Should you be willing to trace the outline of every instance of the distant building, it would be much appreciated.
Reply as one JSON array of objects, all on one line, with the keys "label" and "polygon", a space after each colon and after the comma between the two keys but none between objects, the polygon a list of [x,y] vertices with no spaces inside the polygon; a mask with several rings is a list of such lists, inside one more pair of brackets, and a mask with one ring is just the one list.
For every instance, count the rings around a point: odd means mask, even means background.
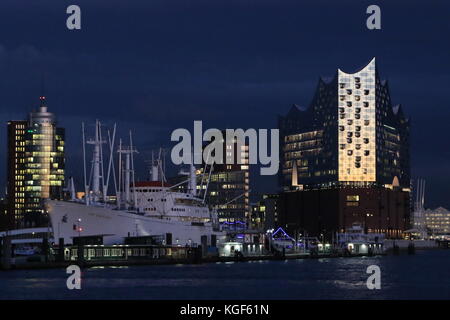
[{"label": "distant building", "polygon": [[[228,146],[224,142],[223,151],[223,164],[214,164],[207,195],[207,199],[209,204],[218,208],[219,221],[235,223],[240,222],[248,223],[250,212],[249,194],[250,190],[249,149],[248,144],[241,146],[239,151],[239,146],[235,140],[234,146]],[[223,134],[225,137],[225,130]],[[240,157],[241,161],[238,160]]]},{"label": "distant building", "polygon": [[[328,234],[351,227],[356,221],[364,225],[366,230],[383,230],[392,237],[400,237],[403,231],[408,228],[409,218],[410,169],[409,156],[409,121],[403,113],[401,105],[392,105],[387,81],[381,81],[373,58],[366,67],[354,73],[346,73],[338,69],[334,77],[330,79],[320,78],[312,103],[307,109],[294,105],[286,116],[280,116],[278,120],[281,141],[279,182],[283,192],[280,196],[284,227],[290,225],[291,229],[302,228],[310,229],[310,233],[324,233]],[[323,208],[328,210],[321,215]],[[395,205],[391,206],[393,200]]]},{"label": "distant building", "polygon": [[[248,144],[241,146],[241,150],[238,150],[238,144],[234,142],[234,146],[228,146],[224,142],[223,157],[223,164],[214,164],[210,177],[206,198],[207,203],[212,207],[217,208],[220,223],[243,224],[249,224],[250,210],[249,196],[250,188],[249,151]],[[197,189],[199,194],[203,194],[209,177],[210,167],[208,164],[205,168],[204,164],[201,168],[197,168]],[[186,176],[180,176],[169,179],[169,182],[174,185],[186,179]],[[187,185],[181,185],[178,189],[183,189]],[[242,163],[238,163],[238,157],[241,157]]]},{"label": "distant building", "polygon": [[61,199],[63,195],[63,188],[65,172],[65,130],[57,127],[54,115],[47,110],[45,97],[40,97],[40,106],[37,111],[31,112],[27,121],[8,121],[8,209],[9,223],[11,228],[35,227],[46,226],[48,222],[45,212],[43,200],[48,198]]},{"label": "distant building", "polygon": [[359,188],[333,188],[285,192],[280,194],[279,207],[279,226],[281,226],[291,234],[300,233],[316,236],[323,234],[330,239],[335,232],[346,232],[355,222],[363,226],[365,232],[382,233],[388,238],[401,238],[403,231],[409,229],[408,218],[410,210],[409,205],[409,193],[398,189],[394,189],[371,187],[363,187]]},{"label": "distant building", "polygon": [[442,207],[439,207],[433,210],[429,209],[425,210],[425,220],[426,226],[431,236],[436,237],[447,235],[450,235],[450,211]]},{"label": "distant building", "polygon": [[250,228],[265,231],[270,229],[274,229],[278,224],[278,204],[279,194],[264,194],[261,200],[251,205],[251,219]]}]

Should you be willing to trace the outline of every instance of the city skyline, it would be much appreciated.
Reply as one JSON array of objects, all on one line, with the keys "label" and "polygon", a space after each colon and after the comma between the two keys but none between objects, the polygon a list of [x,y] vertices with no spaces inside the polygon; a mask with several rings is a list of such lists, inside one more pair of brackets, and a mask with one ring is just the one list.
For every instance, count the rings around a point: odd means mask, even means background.
[{"label": "city skyline", "polygon": [[[402,103],[411,119],[412,176],[427,179],[426,207],[450,206],[446,187],[449,165],[445,128],[449,98],[445,92],[449,79],[445,56],[448,48],[432,30],[438,26],[444,32],[448,27],[437,18],[426,23],[422,22],[419,2],[409,3],[412,9],[403,14],[401,5],[383,4],[383,30],[371,33],[364,29],[365,4],[341,8],[327,3],[338,14],[331,16],[320,6],[287,4],[277,7],[277,13],[268,20],[271,4],[265,2],[260,5],[231,3],[197,7],[184,7],[181,3],[174,9],[160,3],[127,9],[130,17],[142,17],[147,14],[148,19],[126,19],[120,24],[108,25],[106,17],[115,11],[95,4],[80,1],[87,20],[79,34],[52,27],[65,17],[58,18],[58,7],[45,1],[34,10],[55,17],[49,20],[25,7],[15,31],[6,34],[0,48],[0,63],[5,75],[0,84],[4,94],[0,117],[6,136],[6,121],[21,119],[37,104],[43,73],[49,110],[55,113],[61,126],[67,128],[67,176],[82,176],[76,164],[80,158],[80,121],[91,122],[96,118],[111,123],[118,121],[120,130],[124,132],[133,127],[141,140],[136,141],[142,151],[169,145],[170,132],[177,127],[190,128],[193,120],[202,119],[209,127],[276,128],[276,115],[286,113],[292,104],[306,106],[310,103],[317,78],[339,67],[346,71],[357,70],[375,55],[385,78],[389,80],[394,104]],[[277,186],[276,178],[252,174],[252,181],[258,186],[254,193],[273,192]],[[227,15],[219,15],[222,8],[235,18],[236,24],[223,29]],[[169,11],[175,19],[171,22],[158,19],[157,12]],[[9,20],[8,13],[15,10],[13,5],[0,13],[4,24]],[[348,50],[346,43],[355,40],[360,41],[357,50]],[[145,175],[145,158],[141,158],[140,176]],[[342,21],[338,17],[347,11],[349,19]],[[182,9],[190,11],[190,18],[183,18]],[[5,186],[6,177],[2,169],[0,181]],[[323,20],[316,22],[310,16],[324,16]],[[6,139],[2,139],[0,147],[6,151]],[[328,55],[328,50],[335,50],[335,54]],[[6,168],[5,158],[0,163]],[[135,26],[130,20],[139,20]],[[113,3],[119,9],[121,3]],[[309,23],[317,28],[308,28]]]},{"label": "city skyline", "polygon": [[359,0],[151,0],[93,0],[57,1],[1,0],[0,13],[0,163],[0,300],[31,302],[34,313],[44,310],[38,301],[115,301],[141,301],[170,317],[247,318],[278,317],[304,309],[315,310],[319,302],[342,303],[372,301],[426,301],[450,299],[450,146],[447,140],[450,115],[450,42],[444,39],[450,32],[450,2],[446,0]]}]

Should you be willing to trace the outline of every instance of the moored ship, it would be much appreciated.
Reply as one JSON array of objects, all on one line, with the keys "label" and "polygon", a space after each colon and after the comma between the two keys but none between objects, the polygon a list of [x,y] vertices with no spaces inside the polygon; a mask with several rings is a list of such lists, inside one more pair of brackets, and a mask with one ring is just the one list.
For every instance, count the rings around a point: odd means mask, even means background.
[{"label": "moored ship", "polygon": [[[152,181],[134,182],[134,174],[133,153],[138,152],[133,148],[131,137],[129,147],[123,147],[121,141],[119,147],[119,170],[115,201],[111,201],[112,197],[106,197],[110,171],[114,175],[112,150],[108,167],[108,174],[104,180],[103,171],[103,163],[101,146],[104,142],[101,137],[101,125],[97,121],[95,138],[87,142],[94,146],[91,174],[91,183],[86,184],[84,199],[78,200],[73,196],[71,201],[46,200],[47,210],[51,221],[55,243],[63,237],[65,244],[73,243],[74,238],[81,237],[103,237],[103,244],[123,244],[126,237],[137,237],[152,236],[161,238],[164,244],[190,246],[203,245],[214,246],[225,238],[225,233],[221,231],[215,210],[209,208],[204,199],[197,194],[197,185],[195,169],[192,165],[188,174],[189,178],[183,182],[189,185],[187,192],[180,192],[175,189],[178,185],[171,186],[165,180],[161,160],[152,161]],[[114,147],[115,130],[109,142],[110,148]],[[85,150],[85,142],[83,137],[83,150]]]}]

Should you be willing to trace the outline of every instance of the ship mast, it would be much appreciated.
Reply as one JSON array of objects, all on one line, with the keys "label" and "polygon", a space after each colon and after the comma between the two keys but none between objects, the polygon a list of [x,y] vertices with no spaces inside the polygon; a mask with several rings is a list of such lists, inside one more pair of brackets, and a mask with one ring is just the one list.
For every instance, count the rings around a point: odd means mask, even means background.
[{"label": "ship mast", "polygon": [[[105,183],[104,183],[103,160],[103,155],[102,144],[106,143],[106,141],[102,140],[101,133],[101,125],[100,121],[96,120],[95,130],[95,134],[94,139],[88,140],[87,143],[94,146],[93,152],[92,169],[92,191],[93,201],[96,202],[102,197],[104,197],[104,189]],[[103,185],[103,190],[100,190],[100,185]]]},{"label": "ship mast", "polygon": [[130,208],[130,204],[133,203],[133,207],[136,208],[137,206],[137,200],[135,191],[133,199],[131,197],[131,184],[135,187],[134,170],[134,163],[133,154],[139,152],[132,146],[132,137],[130,132],[130,146],[123,146],[120,140],[118,152],[119,156],[119,181],[123,181],[123,185],[121,186],[118,198],[119,209],[124,202],[126,210]]},{"label": "ship mast", "polygon": [[[83,166],[84,176],[85,196],[86,206],[93,202],[99,202],[101,199],[106,205],[109,180],[111,172],[114,174],[112,166],[113,166],[112,160],[113,162],[112,152],[113,148],[116,129],[116,125],[114,125],[113,137],[111,138],[109,130],[108,131],[110,154],[107,176],[105,180],[103,149],[102,145],[107,142],[102,138],[102,126],[100,121],[96,119],[94,139],[86,140],[84,123],[82,123],[82,135],[83,143],[82,147],[83,153]],[[86,144],[93,145],[93,153],[91,165],[91,169],[88,182],[86,163]],[[114,182],[115,180],[115,174],[114,176]]]}]

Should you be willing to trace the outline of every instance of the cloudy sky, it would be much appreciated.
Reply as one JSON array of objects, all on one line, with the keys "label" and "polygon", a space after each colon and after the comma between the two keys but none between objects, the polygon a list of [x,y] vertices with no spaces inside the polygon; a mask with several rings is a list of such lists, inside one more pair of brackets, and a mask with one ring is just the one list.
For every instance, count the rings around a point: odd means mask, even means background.
[{"label": "cloudy sky", "polygon": [[[67,174],[76,176],[80,186],[80,122],[100,119],[110,126],[117,121],[122,135],[132,128],[138,148],[139,177],[145,178],[145,162],[151,149],[169,145],[170,134],[176,127],[192,128],[194,120],[203,120],[205,127],[276,128],[276,115],[286,113],[291,104],[309,105],[319,76],[333,75],[337,68],[351,72],[363,66],[375,55],[381,76],[389,80],[393,102],[402,104],[406,113],[412,118],[412,175],[427,179],[426,205],[433,207],[440,205],[449,207],[450,148],[448,131],[450,116],[450,64],[449,60],[450,4],[445,0],[415,1],[377,1],[351,0],[332,1],[248,0],[133,0],[77,0],[73,1],[55,0],[1,0],[0,8],[0,120],[3,124],[0,145],[4,155],[0,160],[0,167],[6,168],[6,120],[23,118],[38,105],[43,79],[49,108],[57,114],[60,125],[67,128]],[[72,4],[80,5],[82,15],[82,30],[70,32],[66,27],[66,7]],[[371,31],[366,28],[366,9],[371,3],[381,6],[382,30]],[[255,171],[253,182],[254,197],[260,192],[276,190],[275,177],[258,177]],[[5,185],[5,170],[0,170],[0,184]]]}]

